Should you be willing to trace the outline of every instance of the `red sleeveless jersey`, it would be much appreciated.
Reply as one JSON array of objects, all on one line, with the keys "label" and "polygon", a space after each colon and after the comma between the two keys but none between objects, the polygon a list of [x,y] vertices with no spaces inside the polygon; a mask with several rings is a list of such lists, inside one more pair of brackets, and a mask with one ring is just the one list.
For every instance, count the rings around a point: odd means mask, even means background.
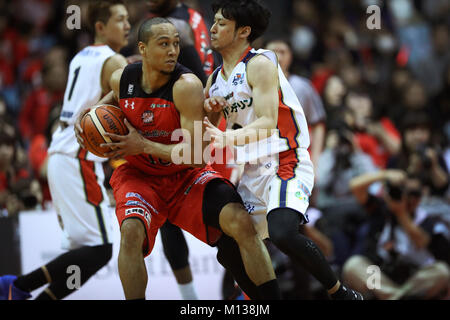
[{"label": "red sleeveless jersey", "polygon": [[[175,144],[180,142],[180,140],[172,141],[172,133],[176,130],[181,128],[180,117],[173,101],[173,88],[174,84],[182,74],[193,72],[178,63],[169,81],[162,87],[150,94],[145,93],[142,89],[140,85],[142,74],[142,61],[128,65],[124,70],[120,82],[120,94],[119,105],[128,120],[136,130],[146,138],[152,141],[164,144]],[[126,161],[147,174],[160,176],[173,174],[190,168],[189,166],[183,165],[177,165],[163,160],[149,154],[140,154],[138,155],[126,157]]]}]

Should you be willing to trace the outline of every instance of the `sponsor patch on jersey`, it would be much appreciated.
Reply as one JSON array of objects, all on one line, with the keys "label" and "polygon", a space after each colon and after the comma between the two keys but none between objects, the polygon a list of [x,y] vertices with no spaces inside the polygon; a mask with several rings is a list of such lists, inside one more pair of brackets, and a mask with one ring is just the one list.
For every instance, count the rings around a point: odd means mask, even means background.
[{"label": "sponsor patch on jersey", "polygon": [[243,84],[244,82],[244,73],[237,73],[234,77],[232,81],[232,85],[236,86],[240,84]]},{"label": "sponsor patch on jersey", "polygon": [[133,84],[129,84],[128,89],[128,95],[132,95],[134,90],[134,86]]},{"label": "sponsor patch on jersey", "polygon": [[132,214],[136,214],[142,216],[147,221],[148,227],[150,227],[151,217],[150,213],[142,208],[134,207],[136,208],[130,208],[125,210],[125,216]]},{"label": "sponsor patch on jersey", "polygon": [[158,104],[154,103],[150,105],[151,110],[152,109],[159,108],[170,108],[171,106],[171,104]]},{"label": "sponsor patch on jersey", "polygon": [[168,132],[164,130],[160,130],[144,131],[140,131],[139,129],[139,133],[146,137],[150,138],[163,137],[169,137],[171,134],[171,132]]},{"label": "sponsor patch on jersey", "polygon": [[154,119],[154,113],[150,110],[148,110],[144,112],[141,117],[143,122],[143,123],[147,125],[152,123]]},{"label": "sponsor patch on jersey", "polygon": [[253,98],[251,96],[249,99],[245,99],[237,102],[235,102],[229,106],[228,106],[223,109],[223,113],[226,118],[228,118],[230,114],[239,112],[239,110],[243,110],[252,106],[253,102]]},{"label": "sponsor patch on jersey", "polygon": [[127,110],[129,106],[130,107],[131,107],[132,110],[136,109],[135,108],[135,102],[133,101],[132,100],[131,105],[128,100],[125,100],[125,106],[124,106]]}]

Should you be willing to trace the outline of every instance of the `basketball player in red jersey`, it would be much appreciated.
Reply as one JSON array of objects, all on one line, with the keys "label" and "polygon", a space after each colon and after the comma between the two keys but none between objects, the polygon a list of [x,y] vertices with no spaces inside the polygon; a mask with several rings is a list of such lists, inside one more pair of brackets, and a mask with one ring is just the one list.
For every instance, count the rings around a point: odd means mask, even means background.
[{"label": "basketball player in red jersey", "polygon": [[[176,27],[180,35],[180,54],[177,61],[192,71],[202,82],[205,86],[207,77],[212,73],[214,66],[214,59],[210,45],[210,40],[209,31],[202,17],[198,12],[177,0],[151,0],[147,2],[149,13],[149,17],[156,17],[156,16],[168,18]],[[164,254],[170,265],[178,284],[182,298],[188,300],[194,300],[198,298],[193,281],[192,273],[189,263],[189,251],[186,240],[181,230],[168,221],[160,228]],[[219,171],[223,176],[228,178],[229,174],[224,170],[226,165],[213,165],[214,170]]]},{"label": "basketball player in red jersey", "polygon": [[[280,293],[269,255],[262,241],[258,238],[249,215],[244,208],[241,199],[232,185],[204,163],[194,166],[195,153],[194,144],[189,141],[173,141],[172,134],[181,128],[193,138],[195,123],[200,124],[205,114],[203,110],[204,96],[201,81],[187,69],[176,62],[179,54],[179,33],[169,20],[157,17],[148,20],[141,25],[139,32],[139,51],[143,58],[142,62],[135,63],[113,73],[110,82],[112,90],[100,103],[118,103],[125,114],[129,134],[125,136],[107,135],[115,142],[103,145],[115,150],[104,155],[111,158],[124,158],[128,161],[116,169],[110,181],[116,201],[116,213],[121,229],[121,241],[118,267],[126,299],[144,299],[147,280],[144,258],[151,253],[158,230],[167,219],[204,242],[218,247],[218,261],[234,274],[247,273],[251,282],[239,284],[252,299],[280,299]],[[187,164],[173,164],[174,150],[181,150],[181,156],[190,158]],[[82,144],[80,121],[79,116],[76,127],[78,141]],[[206,146],[202,136],[197,142]]]}]

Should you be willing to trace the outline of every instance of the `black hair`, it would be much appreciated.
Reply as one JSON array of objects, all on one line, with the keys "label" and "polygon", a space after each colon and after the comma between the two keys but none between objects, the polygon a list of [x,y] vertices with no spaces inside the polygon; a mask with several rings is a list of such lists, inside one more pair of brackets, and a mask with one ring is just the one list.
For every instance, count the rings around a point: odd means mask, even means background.
[{"label": "black hair", "polygon": [[429,117],[428,114],[422,111],[408,111],[405,115],[401,123],[401,131],[404,133],[406,130],[420,127],[425,128],[427,128],[431,130],[431,122]]},{"label": "black hair", "polygon": [[155,17],[147,19],[143,22],[139,28],[138,33],[138,41],[142,42],[146,44],[151,37],[152,33],[151,29],[153,25],[163,24],[164,23],[168,23],[173,24],[171,21],[165,18],[161,17]]},{"label": "black hair", "polygon": [[280,43],[284,44],[288,47],[291,52],[293,52],[292,44],[289,38],[285,36],[281,36],[283,37],[273,37],[266,39],[265,40],[262,47],[267,48],[268,45],[274,43]]},{"label": "black hair", "polygon": [[124,5],[124,2],[121,0],[101,0],[99,1],[90,1],[88,9],[88,19],[89,27],[95,34],[95,24],[99,21],[105,23],[106,25],[111,16],[111,7],[117,5]]},{"label": "black hair", "polygon": [[247,41],[251,43],[265,32],[269,24],[269,20],[271,16],[271,12],[266,8],[257,0],[219,0],[212,4],[212,9],[215,15],[221,9],[223,17],[236,22],[236,29],[240,27],[248,26],[252,29]]}]

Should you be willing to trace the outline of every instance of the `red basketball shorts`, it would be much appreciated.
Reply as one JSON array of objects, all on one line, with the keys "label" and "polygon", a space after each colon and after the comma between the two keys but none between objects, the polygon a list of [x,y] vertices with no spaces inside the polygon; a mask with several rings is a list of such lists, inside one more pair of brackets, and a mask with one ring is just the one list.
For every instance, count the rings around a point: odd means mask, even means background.
[{"label": "red basketball shorts", "polygon": [[167,219],[173,224],[190,233],[200,240],[213,246],[222,234],[220,230],[210,226],[206,226],[203,220],[203,193],[208,182],[217,178],[225,180],[220,174],[208,166],[204,168],[190,168],[172,175],[160,176],[149,175],[135,168],[127,162],[115,169],[110,181],[116,202],[116,214],[120,228],[124,220],[131,218],[136,218],[142,221],[146,231],[146,239],[143,245],[144,256],[148,256],[152,251],[155,239],[159,229]]}]

